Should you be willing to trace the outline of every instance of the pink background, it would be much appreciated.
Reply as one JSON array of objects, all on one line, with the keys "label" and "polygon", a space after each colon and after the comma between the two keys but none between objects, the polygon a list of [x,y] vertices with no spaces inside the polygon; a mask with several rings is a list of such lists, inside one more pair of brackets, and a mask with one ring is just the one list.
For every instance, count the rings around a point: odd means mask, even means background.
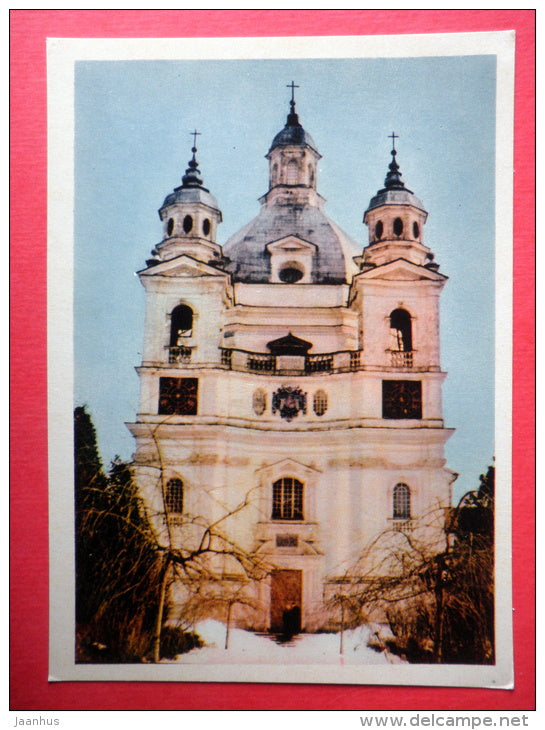
[{"label": "pink background", "polygon": [[[203,10],[11,10],[11,448],[11,710],[395,710],[531,710],[535,708],[534,417],[534,350],[535,80],[535,10]],[[513,520],[515,690],[498,690],[445,688],[317,685],[208,684],[109,682],[48,683],[48,561],[46,359],[46,37],[183,37],[400,34],[512,30],[516,30],[514,303]],[[29,217],[29,200],[34,214]]]}]

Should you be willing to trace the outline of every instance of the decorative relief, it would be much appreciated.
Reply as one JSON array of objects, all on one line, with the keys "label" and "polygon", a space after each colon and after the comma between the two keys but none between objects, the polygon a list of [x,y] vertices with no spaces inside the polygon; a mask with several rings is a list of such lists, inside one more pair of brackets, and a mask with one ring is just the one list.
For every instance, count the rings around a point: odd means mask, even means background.
[{"label": "decorative relief", "polygon": [[262,389],[258,389],[253,393],[252,406],[253,404],[253,409],[256,415],[261,416],[266,411],[267,405],[267,393]]},{"label": "decorative relief", "polygon": [[272,397],[272,414],[279,412],[281,417],[285,419],[289,422],[300,413],[306,414],[307,410],[307,394],[302,391],[300,387],[283,386],[276,391]]}]

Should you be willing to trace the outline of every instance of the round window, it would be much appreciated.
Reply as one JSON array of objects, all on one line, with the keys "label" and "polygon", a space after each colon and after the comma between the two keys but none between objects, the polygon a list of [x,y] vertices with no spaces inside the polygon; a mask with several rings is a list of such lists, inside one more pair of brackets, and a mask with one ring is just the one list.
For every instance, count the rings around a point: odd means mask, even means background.
[{"label": "round window", "polygon": [[393,226],[394,235],[399,236],[403,233],[403,223],[401,219],[402,218],[396,218],[394,221]]},{"label": "round window", "polygon": [[383,224],[380,220],[376,223],[375,228],[375,237],[377,240],[381,239],[383,232]]},{"label": "round window", "polygon": [[418,239],[420,234],[419,226],[417,222],[413,222],[413,237],[416,239]]},{"label": "round window", "polygon": [[186,234],[188,233],[192,230],[193,226],[193,220],[192,216],[188,215],[186,215],[183,221],[183,227],[184,231]]},{"label": "round window", "polygon": [[211,228],[210,220],[206,218],[203,222],[202,226],[204,235],[207,236],[209,235]]},{"label": "round window", "polygon": [[279,277],[282,282],[287,283],[295,283],[300,280],[303,276],[303,272],[295,267],[287,267],[282,269],[279,273]]}]

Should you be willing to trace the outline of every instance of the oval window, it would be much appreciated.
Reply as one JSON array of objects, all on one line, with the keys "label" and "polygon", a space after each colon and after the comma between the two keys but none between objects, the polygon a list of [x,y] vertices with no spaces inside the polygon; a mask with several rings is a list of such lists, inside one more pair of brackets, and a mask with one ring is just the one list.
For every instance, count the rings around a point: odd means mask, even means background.
[{"label": "oval window", "polygon": [[413,222],[413,237],[416,239],[418,239],[420,234],[419,226],[417,222]]},{"label": "oval window", "polygon": [[280,271],[279,276],[280,280],[285,283],[295,283],[300,280],[303,276],[303,272],[297,268],[291,267],[286,267]]},{"label": "oval window", "polygon": [[382,236],[383,232],[383,224],[380,220],[376,223],[375,228],[375,238],[379,240]]},{"label": "oval window", "polygon": [[253,409],[256,414],[260,416],[265,412],[266,408],[267,395],[265,391],[261,389],[257,389],[253,395]]},{"label": "oval window", "polygon": [[318,416],[322,416],[327,411],[328,405],[328,397],[326,392],[322,390],[318,390],[314,395],[313,401],[313,405],[314,411]]},{"label": "oval window", "polygon": [[210,220],[209,219],[205,219],[202,226],[204,235],[207,236],[209,235],[211,228]]},{"label": "oval window", "polygon": [[189,233],[192,230],[193,226],[193,220],[192,216],[188,215],[186,215],[183,221],[183,228],[185,233]]},{"label": "oval window", "polygon": [[167,232],[169,236],[172,235],[174,228],[174,220],[175,219],[171,218],[168,220],[167,227]]},{"label": "oval window", "polygon": [[394,235],[399,236],[403,233],[403,223],[401,219],[402,218],[396,218],[394,221],[393,226]]}]

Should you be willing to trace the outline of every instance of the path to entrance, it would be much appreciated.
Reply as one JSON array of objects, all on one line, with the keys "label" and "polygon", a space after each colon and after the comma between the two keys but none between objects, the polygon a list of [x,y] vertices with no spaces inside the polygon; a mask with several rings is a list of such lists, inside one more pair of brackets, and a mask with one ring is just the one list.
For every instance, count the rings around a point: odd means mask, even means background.
[{"label": "path to entrance", "polygon": [[[194,650],[178,657],[177,663],[190,664],[338,664],[342,661],[339,653],[340,639],[338,634],[298,634],[295,641],[283,645],[275,642],[271,637],[237,629],[231,629],[229,649],[224,650],[225,634],[225,626],[218,621],[207,620],[197,626],[196,631],[207,644],[204,648]],[[343,663],[353,665],[382,665],[390,663],[396,659],[375,651],[367,646],[369,631],[365,626],[345,633]]]}]

